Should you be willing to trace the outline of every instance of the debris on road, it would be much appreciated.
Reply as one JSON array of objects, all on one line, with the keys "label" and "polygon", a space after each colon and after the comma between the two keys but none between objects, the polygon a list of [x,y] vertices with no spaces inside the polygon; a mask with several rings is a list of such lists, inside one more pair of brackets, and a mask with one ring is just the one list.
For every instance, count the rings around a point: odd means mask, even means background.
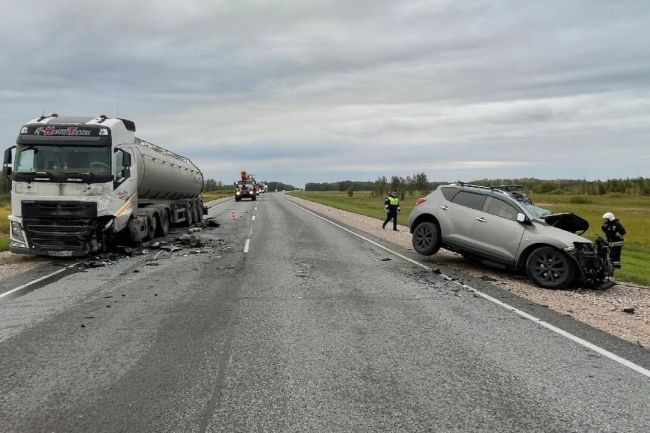
[{"label": "debris on road", "polygon": [[635,308],[633,307],[627,307],[622,309],[623,312],[629,314],[634,314],[635,312]]},{"label": "debris on road", "polygon": [[381,261],[390,261],[393,259],[389,258],[382,258]]}]

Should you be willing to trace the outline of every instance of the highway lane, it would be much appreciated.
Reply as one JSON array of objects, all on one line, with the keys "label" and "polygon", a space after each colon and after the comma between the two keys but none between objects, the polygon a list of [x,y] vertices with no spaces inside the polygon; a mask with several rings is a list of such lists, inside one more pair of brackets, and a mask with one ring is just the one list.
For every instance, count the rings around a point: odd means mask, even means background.
[{"label": "highway lane", "polygon": [[222,225],[219,229],[202,234],[217,245],[206,254],[178,255],[149,267],[142,258],[127,259],[115,265],[72,275],[17,298],[0,301],[0,425],[3,431],[209,432],[224,431],[459,431],[540,432],[559,431],[650,431],[647,412],[650,381],[645,377],[487,301],[458,286],[322,221],[275,194],[266,194],[258,202],[228,202],[210,210]]}]

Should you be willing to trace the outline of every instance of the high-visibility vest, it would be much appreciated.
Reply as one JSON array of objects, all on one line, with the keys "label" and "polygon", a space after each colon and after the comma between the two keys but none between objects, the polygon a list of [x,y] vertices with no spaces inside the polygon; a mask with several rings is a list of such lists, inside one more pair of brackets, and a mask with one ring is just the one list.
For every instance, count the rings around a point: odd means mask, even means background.
[{"label": "high-visibility vest", "polygon": [[394,206],[398,206],[399,204],[399,200],[398,198],[389,196],[388,199],[390,205]]}]

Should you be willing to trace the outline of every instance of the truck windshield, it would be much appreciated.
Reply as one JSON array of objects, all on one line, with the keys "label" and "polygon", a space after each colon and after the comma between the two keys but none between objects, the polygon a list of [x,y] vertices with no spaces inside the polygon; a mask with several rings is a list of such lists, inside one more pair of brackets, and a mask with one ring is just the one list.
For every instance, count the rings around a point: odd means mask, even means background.
[{"label": "truck windshield", "polygon": [[111,149],[107,146],[73,146],[51,145],[19,145],[16,154],[15,171],[17,175],[46,173],[51,176],[62,175],[90,175],[104,177],[111,175]]}]

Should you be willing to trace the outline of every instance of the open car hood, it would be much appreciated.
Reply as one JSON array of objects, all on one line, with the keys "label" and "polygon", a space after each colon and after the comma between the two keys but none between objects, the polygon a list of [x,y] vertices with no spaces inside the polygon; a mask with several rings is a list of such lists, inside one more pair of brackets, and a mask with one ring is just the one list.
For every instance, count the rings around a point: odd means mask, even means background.
[{"label": "open car hood", "polygon": [[572,213],[560,213],[558,214],[552,214],[544,217],[545,222],[554,227],[570,232],[581,235],[589,229],[589,223],[584,219]]}]

